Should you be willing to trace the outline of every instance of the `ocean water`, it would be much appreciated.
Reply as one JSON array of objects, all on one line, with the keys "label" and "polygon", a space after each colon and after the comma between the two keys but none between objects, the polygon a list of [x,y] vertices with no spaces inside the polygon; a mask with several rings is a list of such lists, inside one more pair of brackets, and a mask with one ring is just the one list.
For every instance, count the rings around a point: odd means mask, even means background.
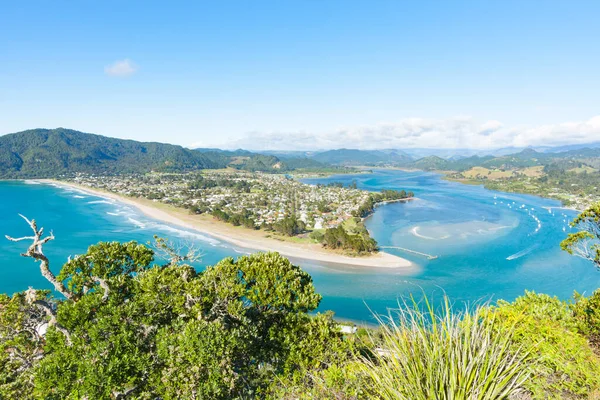
[{"label": "ocean water", "polygon": [[[334,176],[326,179],[306,179],[306,183],[326,183],[331,181],[356,182],[361,189],[376,190],[386,188],[412,190],[418,198],[413,201],[380,206],[366,223],[368,229],[385,251],[409,259],[419,266],[416,271],[369,269],[323,265],[303,260],[294,260],[312,275],[317,289],[324,297],[319,310],[333,310],[339,318],[372,323],[372,313],[386,313],[388,308],[398,308],[398,299],[412,294],[418,298],[425,294],[439,299],[445,292],[457,304],[504,299],[511,300],[529,290],[547,293],[565,299],[571,298],[574,290],[589,293],[600,286],[600,274],[591,263],[569,255],[559,249],[559,243],[570,230],[568,223],[577,213],[561,208],[558,202],[533,196],[493,192],[480,187],[444,181],[435,173],[379,170],[372,174]],[[28,228],[17,214],[37,219],[40,225],[53,230],[57,239],[44,249],[53,262],[53,269],[57,271],[68,256],[83,253],[89,245],[104,240],[149,242],[154,234],[174,240],[193,243],[202,251],[203,257],[197,268],[201,269],[227,256],[236,256],[248,252],[206,235],[186,230],[147,218],[135,209],[117,202],[75,191],[46,185],[23,182],[1,182],[0,187],[0,233],[15,236],[28,235]],[[26,246],[26,242],[14,243],[1,239],[0,244],[0,292],[12,293],[30,287],[48,287],[34,261],[18,256]],[[419,253],[437,256],[433,260]]]}]

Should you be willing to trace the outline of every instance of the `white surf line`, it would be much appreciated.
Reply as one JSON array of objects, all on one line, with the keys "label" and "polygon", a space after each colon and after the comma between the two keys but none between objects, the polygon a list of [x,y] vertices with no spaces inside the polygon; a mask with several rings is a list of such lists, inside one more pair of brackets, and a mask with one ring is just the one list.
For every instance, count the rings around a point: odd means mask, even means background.
[{"label": "white surf line", "polygon": [[400,247],[396,246],[381,246],[379,247],[383,249],[385,248],[392,249],[396,249],[415,254],[426,257],[427,258],[431,260],[436,258],[437,260],[438,256],[428,254],[413,250]]}]

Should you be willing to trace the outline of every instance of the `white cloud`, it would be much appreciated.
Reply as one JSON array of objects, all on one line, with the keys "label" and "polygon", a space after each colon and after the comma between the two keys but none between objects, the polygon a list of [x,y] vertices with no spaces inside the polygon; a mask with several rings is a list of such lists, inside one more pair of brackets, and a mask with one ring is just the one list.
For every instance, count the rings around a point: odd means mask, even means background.
[{"label": "white cloud", "polygon": [[286,150],[310,150],[344,148],[373,149],[400,148],[456,148],[489,149],[507,147],[543,146],[586,143],[600,140],[600,116],[596,116],[586,121],[570,122],[559,124],[528,127],[505,127],[500,121],[492,120],[483,122],[477,121],[470,117],[458,117],[443,119],[408,118],[392,123],[341,129],[334,132],[319,133],[297,132],[250,132],[240,139],[226,143],[214,144],[231,148]]},{"label": "white cloud", "polygon": [[125,77],[130,76],[137,72],[138,66],[128,59],[124,59],[122,60],[118,60],[111,64],[106,66],[104,70],[106,75],[117,77]]},{"label": "white cloud", "polygon": [[481,124],[479,133],[486,136],[491,134],[497,131],[503,127],[503,124],[500,122],[495,120],[491,120]]}]

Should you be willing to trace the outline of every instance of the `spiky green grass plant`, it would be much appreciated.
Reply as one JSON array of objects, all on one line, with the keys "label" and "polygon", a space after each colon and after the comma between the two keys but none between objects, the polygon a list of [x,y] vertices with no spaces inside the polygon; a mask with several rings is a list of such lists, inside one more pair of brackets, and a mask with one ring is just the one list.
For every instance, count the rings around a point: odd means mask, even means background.
[{"label": "spiky green grass plant", "polygon": [[432,400],[479,400],[504,399],[521,391],[522,385],[528,377],[527,361],[529,356],[527,351],[511,349],[512,329],[501,328],[484,304],[470,311],[458,312],[454,311],[448,299],[444,298],[441,310],[434,310],[430,302],[425,300],[424,312],[414,300],[405,304],[397,311],[384,318],[379,316],[382,332],[383,343],[373,357],[362,357],[364,373],[369,376],[372,384],[370,388],[373,397],[383,399]]}]

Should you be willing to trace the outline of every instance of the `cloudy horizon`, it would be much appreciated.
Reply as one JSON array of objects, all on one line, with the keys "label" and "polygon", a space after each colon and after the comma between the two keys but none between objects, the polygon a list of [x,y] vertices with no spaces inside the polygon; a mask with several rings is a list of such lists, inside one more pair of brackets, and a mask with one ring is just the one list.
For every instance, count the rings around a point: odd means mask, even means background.
[{"label": "cloudy horizon", "polygon": [[239,139],[226,142],[215,140],[195,142],[186,146],[192,148],[211,147],[225,149],[270,150],[293,150],[306,151],[327,150],[344,148],[366,150],[422,148],[427,149],[460,149],[489,150],[506,148],[549,147],[592,143],[600,140],[600,114],[587,120],[535,126],[508,127],[496,120],[480,122],[470,117],[458,117],[440,120],[417,118],[408,118],[393,124],[382,124],[352,128],[347,128],[327,133],[289,132],[249,132]]}]

